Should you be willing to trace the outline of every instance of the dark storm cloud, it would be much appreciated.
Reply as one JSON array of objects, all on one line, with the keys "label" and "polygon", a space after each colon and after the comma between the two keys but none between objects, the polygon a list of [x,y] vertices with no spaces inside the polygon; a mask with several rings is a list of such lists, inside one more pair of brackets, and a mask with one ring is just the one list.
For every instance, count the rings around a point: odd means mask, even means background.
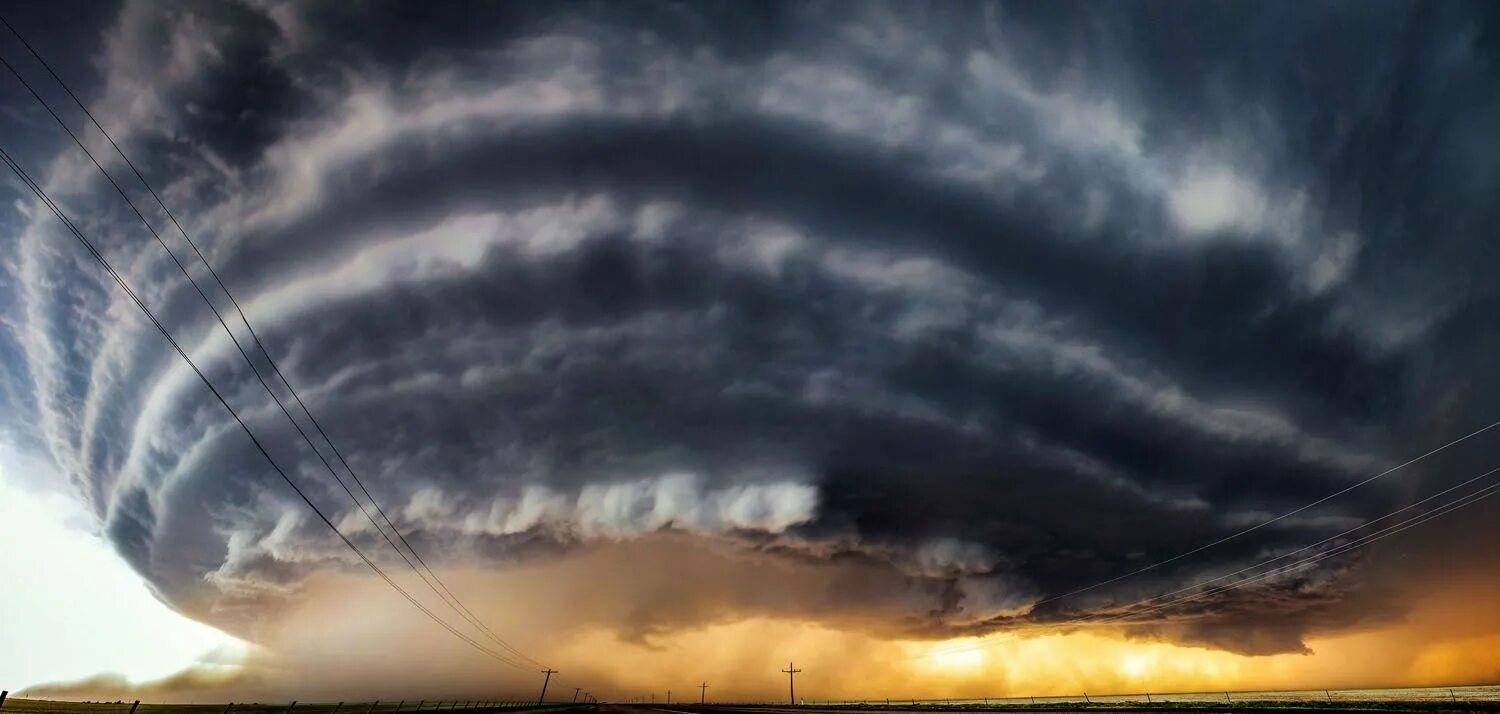
[{"label": "dark storm cloud", "polygon": [[[247,3],[204,7],[127,4],[104,39],[73,38],[100,56],[96,105],[216,262],[290,376],[367,483],[417,543],[445,562],[517,563],[599,540],[630,540],[661,529],[827,568],[831,593],[848,563],[881,569],[890,584],[845,601],[913,633],[936,636],[1113,613],[1123,604],[1314,542],[1478,469],[1470,452],[1436,461],[1188,560],[1070,599],[1051,598],[1194,548],[1339,489],[1488,419],[1492,249],[1496,186],[1495,9],[1481,5],[1298,8],[1295,4],[802,6],[619,4],[600,6]],[[94,506],[119,550],[173,602],[242,627],[314,571],[353,565],[122,300],[79,274],[79,256],[35,205],[22,201],[9,216],[3,390],[12,440],[48,453]],[[375,540],[264,394],[188,288],[75,155],[50,163],[50,187],[76,209],[296,477],[363,543]],[[1161,612],[1132,631],[1253,653],[1296,651],[1311,628],[1353,625],[1377,608],[1355,594],[1370,565],[1345,557],[1303,575]],[[692,625],[691,609],[627,624],[637,631]],[[784,599],[784,614],[827,617],[823,608]],[[775,598],[724,606],[776,613]]]}]

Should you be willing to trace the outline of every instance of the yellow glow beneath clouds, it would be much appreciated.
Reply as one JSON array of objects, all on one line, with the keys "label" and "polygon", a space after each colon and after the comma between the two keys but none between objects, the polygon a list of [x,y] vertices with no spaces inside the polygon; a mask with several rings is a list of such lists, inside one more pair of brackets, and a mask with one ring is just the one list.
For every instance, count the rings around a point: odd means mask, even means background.
[{"label": "yellow glow beneath clouds", "polygon": [[[788,680],[780,671],[791,660],[803,671],[797,678],[797,694],[809,699],[960,698],[1128,693],[1440,685],[1500,682],[1500,608],[1493,607],[1493,575],[1477,573],[1468,581],[1449,579],[1397,621],[1363,631],[1308,640],[1312,653],[1255,657],[1153,641],[1127,640],[1117,630],[1022,637],[1003,634],[945,642],[885,639],[868,633],[860,621],[827,622],[774,618],[722,605],[676,627],[652,627],[626,636],[616,627],[633,610],[670,600],[674,608],[706,603],[715,581],[735,573],[696,566],[691,579],[675,575],[685,556],[665,559],[658,544],[621,544],[501,572],[454,571],[442,575],[459,593],[490,595],[469,600],[479,615],[533,656],[564,671],[552,683],[560,687],[586,686],[605,699],[624,700],[672,689],[675,696],[697,695],[696,684],[707,680],[710,700],[784,700]],[[537,684],[532,669],[512,670],[480,657],[415,613],[377,580],[327,574],[312,581],[296,605],[270,621],[264,642],[270,654],[253,655],[239,681],[191,684],[193,698],[284,697],[306,699],[484,697],[533,692]],[[188,692],[188,685],[174,682],[142,697]],[[652,580],[652,568],[663,568],[668,580]]]},{"label": "yellow glow beneath clouds", "polygon": [[891,642],[803,623],[755,620],[676,635],[656,642],[652,647],[623,644],[604,632],[578,638],[558,655],[564,660],[585,661],[602,676],[625,684],[624,692],[650,692],[675,671],[722,683],[717,694],[727,700],[783,697],[786,677],[777,672],[791,658],[805,671],[797,677],[799,698],[826,699],[1035,696],[1122,693],[1394,686],[1489,682],[1500,664],[1500,636],[1435,640],[1421,646],[1406,646],[1408,630],[1369,633],[1310,641],[1314,653],[1251,657],[1214,650],[1126,640],[1114,634],[1079,633],[1022,638],[1001,635],[941,643]]},{"label": "yellow glow beneath clouds", "polygon": [[978,647],[978,640],[969,640],[946,642],[912,649],[912,656],[918,661],[938,672],[946,674],[978,671],[983,667],[985,660],[985,651]]}]

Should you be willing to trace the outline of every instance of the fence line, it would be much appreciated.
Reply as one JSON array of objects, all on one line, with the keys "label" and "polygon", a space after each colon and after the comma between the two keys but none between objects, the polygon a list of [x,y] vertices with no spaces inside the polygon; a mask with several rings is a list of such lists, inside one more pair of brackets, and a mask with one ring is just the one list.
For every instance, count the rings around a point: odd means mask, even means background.
[{"label": "fence line", "polygon": [[[1470,685],[1466,686],[1336,690],[1270,690],[1199,692],[1146,692],[1103,695],[1081,691],[1076,695],[996,697],[992,696],[916,698],[874,697],[857,699],[799,698],[799,705],[833,708],[844,708],[1005,709],[1030,708],[1047,709],[1065,705],[1083,708],[1127,705],[1145,708],[1184,703],[1271,703],[1278,702],[1327,705],[1367,702],[1443,702],[1459,705],[1500,703],[1500,685]],[[222,714],[436,714],[462,711],[476,714],[563,709],[578,706],[593,706],[593,702],[550,702],[540,705],[525,699],[431,701],[423,699],[408,707],[408,701],[313,703],[293,701],[288,704],[231,702],[222,707]],[[10,691],[0,690],[0,714],[220,714],[219,704],[144,704],[139,701],[80,702],[9,697]],[[787,706],[786,699],[710,703],[716,706]],[[685,703],[677,706],[691,710],[692,705]]]},{"label": "fence line", "polygon": [[[1075,695],[1019,696],[933,697],[929,698],[893,697],[845,698],[799,697],[798,705],[834,708],[885,708],[898,709],[916,707],[927,709],[960,708],[967,709],[984,708],[1005,709],[1028,708],[1054,708],[1061,705],[1091,707],[1127,705],[1145,708],[1165,705],[1220,702],[1231,704],[1266,703],[1280,702],[1325,705],[1371,702],[1442,702],[1454,704],[1500,704],[1500,685],[1466,685],[1450,687],[1413,687],[1334,690],[1326,689],[1291,690],[1236,690],[1205,692],[1147,692],[1106,694],[1081,691]],[[718,703],[719,706],[787,706],[787,699],[775,699]]]},{"label": "fence line", "polygon": [[138,700],[93,701],[74,701],[45,698],[10,697],[10,691],[0,691],[0,714],[137,714],[172,713],[201,712],[207,714],[349,714],[353,711],[362,714],[446,714],[455,710],[475,714],[517,711],[536,711],[592,705],[591,703],[547,702],[542,705],[527,699],[483,699],[421,700],[414,706],[407,706],[407,700],[382,704],[381,700],[364,702],[313,703],[294,700],[287,704],[231,701],[220,708],[220,704],[144,703]]}]

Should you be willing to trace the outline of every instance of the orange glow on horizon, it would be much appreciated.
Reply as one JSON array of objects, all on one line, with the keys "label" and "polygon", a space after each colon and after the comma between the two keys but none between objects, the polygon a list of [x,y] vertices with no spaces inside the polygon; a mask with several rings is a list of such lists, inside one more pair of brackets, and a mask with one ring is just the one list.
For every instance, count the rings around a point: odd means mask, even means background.
[{"label": "orange glow on horizon", "polygon": [[[1407,612],[1405,618],[1346,633],[1309,638],[1309,652],[1252,657],[1222,650],[1126,637],[1115,629],[1043,634],[1002,633],[944,641],[883,638],[855,619],[839,624],[720,611],[708,624],[688,622],[676,627],[628,631],[598,614],[586,592],[563,587],[576,580],[572,567],[601,568],[597,561],[561,559],[548,566],[497,573],[461,571],[444,574],[463,592],[505,593],[482,606],[481,616],[516,636],[516,643],[560,670],[567,681],[588,682],[598,696],[618,701],[668,689],[691,693],[698,682],[708,681],[710,701],[780,701],[786,694],[786,663],[796,661],[798,696],[813,700],[905,699],[1099,695],[1490,684],[1500,680],[1500,615],[1484,596],[1493,590],[1483,577],[1469,582],[1451,581]],[[437,691],[484,694],[499,691],[530,692],[535,686],[529,671],[510,671],[455,645],[449,636],[407,612],[377,583],[366,578],[330,577],[319,580],[264,639],[263,646],[235,678],[193,676],[159,684],[157,692],[190,691],[193,697],[268,698],[295,692],[306,698],[340,699],[358,696],[395,699]],[[596,616],[590,624],[578,624],[579,613]]]}]

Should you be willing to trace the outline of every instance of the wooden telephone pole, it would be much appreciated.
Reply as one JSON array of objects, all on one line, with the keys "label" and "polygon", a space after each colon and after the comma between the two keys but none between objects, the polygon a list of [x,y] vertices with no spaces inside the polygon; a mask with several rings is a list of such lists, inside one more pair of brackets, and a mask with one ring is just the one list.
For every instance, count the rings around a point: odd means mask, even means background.
[{"label": "wooden telephone pole", "polygon": [[549,668],[542,671],[546,676],[542,690],[537,703],[541,705],[544,700],[546,691],[551,675],[558,672]]},{"label": "wooden telephone pole", "polygon": [[706,690],[709,686],[705,681],[697,687],[700,688],[700,704],[706,703]]},{"label": "wooden telephone pole", "polygon": [[780,671],[789,674],[789,693],[791,704],[795,706],[796,702],[794,684],[794,680],[795,674],[803,671],[795,668],[792,662],[789,661],[789,665],[788,668]]}]

